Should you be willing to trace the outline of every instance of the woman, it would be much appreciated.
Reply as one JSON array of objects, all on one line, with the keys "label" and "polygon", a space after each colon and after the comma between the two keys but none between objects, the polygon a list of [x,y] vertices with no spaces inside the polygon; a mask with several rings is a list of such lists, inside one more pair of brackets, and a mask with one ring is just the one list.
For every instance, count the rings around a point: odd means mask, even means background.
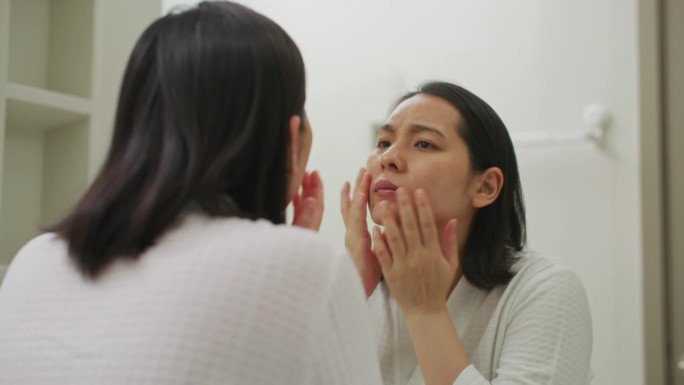
[{"label": "woman", "polygon": [[[348,182],[342,190],[342,210],[347,231],[345,240],[359,270],[371,305],[385,384],[588,384],[592,338],[590,313],[586,295],[578,278],[569,270],[525,251],[525,211],[514,150],[505,126],[491,107],[469,91],[450,83],[432,82],[403,97],[378,132],[376,148],[359,174],[351,197]],[[366,206],[375,223],[384,226],[382,231],[376,226],[370,235],[366,225]]]},{"label": "woman", "polygon": [[15,257],[0,288],[0,375],[6,384],[259,384],[263,383],[306,384],[381,383],[367,313],[358,276],[346,253],[336,251],[311,230],[284,226],[286,205],[295,201],[295,224],[317,230],[323,209],[321,181],[317,173],[305,173],[313,133],[304,113],[305,77],[301,54],[289,36],[273,21],[249,9],[230,2],[203,2],[193,9],[160,18],[148,27],[136,44],[124,76],[110,151],[102,171],[70,214],[46,233],[29,242]]}]

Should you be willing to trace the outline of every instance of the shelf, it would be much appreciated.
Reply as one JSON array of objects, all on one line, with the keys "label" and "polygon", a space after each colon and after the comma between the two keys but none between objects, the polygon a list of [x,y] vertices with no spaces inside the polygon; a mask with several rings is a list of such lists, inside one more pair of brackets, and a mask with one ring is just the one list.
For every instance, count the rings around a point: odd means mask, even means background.
[{"label": "shelf", "polygon": [[93,105],[90,99],[19,84],[7,83],[4,89],[0,103],[5,103],[5,135],[3,139],[2,180],[0,223],[0,264],[8,262],[23,244],[38,234],[40,227],[61,217],[74,203],[86,188],[89,153],[89,128]]},{"label": "shelf", "polygon": [[83,193],[106,152],[116,105],[116,95],[127,58],[136,40],[148,24],[159,16],[161,0],[0,0],[0,266],[6,265],[24,243],[39,233],[40,226],[55,221],[68,212]]},{"label": "shelf", "polygon": [[4,140],[1,203],[0,222],[0,265],[9,261],[22,245],[38,234],[41,226],[56,220],[68,211],[85,190],[88,181],[89,137],[89,119],[82,117],[78,120],[47,130],[32,129],[28,130],[15,128],[7,120],[6,133]]},{"label": "shelf", "polygon": [[6,0],[9,7],[9,53],[8,78],[10,82],[86,97],[91,96],[91,73],[93,36],[94,0]]},{"label": "shelf", "polygon": [[92,108],[92,104],[91,100],[86,98],[63,93],[35,87],[18,84],[8,83],[5,92],[7,98],[18,101],[25,102],[82,114],[90,114]]},{"label": "shelf", "polygon": [[25,130],[35,132],[42,132],[72,124],[89,117],[92,110],[92,102],[87,99],[22,85],[8,84],[6,90],[6,109],[8,130]]}]

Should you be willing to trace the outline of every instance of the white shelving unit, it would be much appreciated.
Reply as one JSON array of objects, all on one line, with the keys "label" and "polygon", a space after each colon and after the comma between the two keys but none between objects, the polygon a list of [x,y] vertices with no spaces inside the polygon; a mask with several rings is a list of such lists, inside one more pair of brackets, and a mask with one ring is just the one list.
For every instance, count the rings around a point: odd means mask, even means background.
[{"label": "white shelving unit", "polygon": [[6,265],[25,242],[39,233],[40,226],[56,220],[66,213],[83,193],[103,158],[109,139],[118,86],[128,56],[141,31],[161,13],[161,0],[0,0],[0,157],[2,161],[0,169],[0,266]]}]

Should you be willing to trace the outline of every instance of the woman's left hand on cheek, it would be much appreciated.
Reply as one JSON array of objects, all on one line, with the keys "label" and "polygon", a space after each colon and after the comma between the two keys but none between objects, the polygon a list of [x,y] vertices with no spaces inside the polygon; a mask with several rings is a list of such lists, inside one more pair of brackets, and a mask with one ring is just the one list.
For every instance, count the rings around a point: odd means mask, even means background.
[{"label": "woman's left hand on cheek", "polygon": [[324,206],[323,191],[323,185],[319,174],[316,170],[310,173],[305,171],[302,181],[301,190],[298,194],[294,196],[292,203],[294,208],[293,225],[308,228],[318,232],[321,224]]},{"label": "woman's left hand on cheek", "polygon": [[450,220],[445,227],[441,247],[436,223],[426,193],[419,188],[415,193],[415,206],[405,189],[401,188],[397,191],[397,208],[399,212],[400,224],[385,204],[380,213],[384,227],[384,234],[375,226],[373,233],[374,251],[380,262],[385,279],[406,318],[415,314],[427,314],[444,310],[446,300],[459,268],[458,248],[455,219]]}]

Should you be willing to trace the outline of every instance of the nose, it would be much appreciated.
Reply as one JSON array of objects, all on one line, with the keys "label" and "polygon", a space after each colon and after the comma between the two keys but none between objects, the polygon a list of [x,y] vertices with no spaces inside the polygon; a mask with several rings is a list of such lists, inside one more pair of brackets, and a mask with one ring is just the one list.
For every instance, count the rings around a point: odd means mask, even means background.
[{"label": "nose", "polygon": [[405,162],[402,157],[398,150],[397,146],[392,146],[385,151],[382,155],[380,159],[381,163],[383,169],[387,169],[401,172],[405,170]]}]

